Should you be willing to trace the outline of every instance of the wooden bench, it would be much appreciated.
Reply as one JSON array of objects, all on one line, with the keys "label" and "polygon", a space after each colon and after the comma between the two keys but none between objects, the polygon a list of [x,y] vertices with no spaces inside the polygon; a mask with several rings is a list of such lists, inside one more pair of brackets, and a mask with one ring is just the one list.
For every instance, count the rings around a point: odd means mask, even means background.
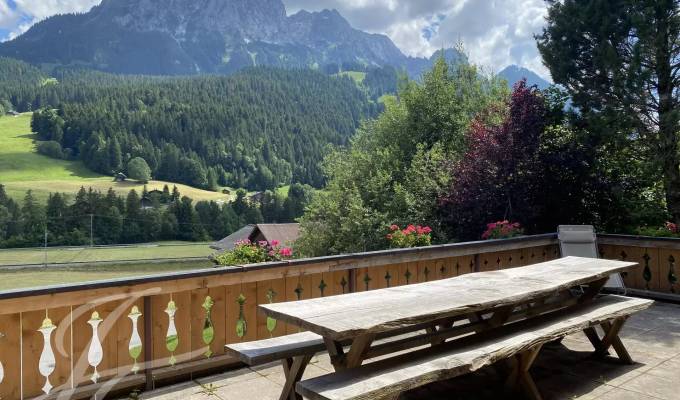
[{"label": "wooden bench", "polygon": [[[537,399],[541,397],[529,373],[530,367],[544,344],[580,331],[586,331],[598,354],[605,354],[612,345],[621,360],[627,363],[633,362],[617,335],[625,321],[631,314],[649,307],[654,302],[647,300],[613,296],[606,296],[589,303],[556,313],[551,313],[530,319],[517,322],[479,334],[462,337],[445,343],[363,365],[357,368],[348,369],[297,383],[296,391],[306,398],[313,400],[351,400],[393,398],[402,392],[434,382],[461,376],[505,359],[509,367],[506,385],[511,390],[523,389],[528,398]],[[605,333],[601,339],[593,328],[600,325]]]},{"label": "wooden bench", "polygon": [[299,399],[295,391],[295,383],[299,382],[311,358],[317,353],[326,349],[322,336],[309,332],[293,334],[256,341],[232,344],[225,346],[226,352],[249,366],[256,366],[281,360],[286,380],[280,399]]}]

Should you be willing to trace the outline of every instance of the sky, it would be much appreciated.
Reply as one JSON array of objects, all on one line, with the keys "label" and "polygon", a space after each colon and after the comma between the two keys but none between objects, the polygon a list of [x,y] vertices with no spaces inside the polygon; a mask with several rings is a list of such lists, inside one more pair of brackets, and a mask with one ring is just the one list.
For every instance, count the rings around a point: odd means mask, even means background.
[{"label": "sky", "polygon": [[[402,51],[408,55],[429,57],[435,50],[462,43],[471,61],[496,73],[508,65],[515,64],[531,69],[546,79],[550,80],[549,73],[542,63],[533,35],[541,32],[547,11],[545,0],[283,0],[290,14],[300,10],[317,11],[325,8],[336,9],[356,28],[374,33],[383,33],[389,36]],[[0,40],[8,40],[24,32],[34,23],[51,15],[59,13],[87,11],[102,0],[0,0]]]}]

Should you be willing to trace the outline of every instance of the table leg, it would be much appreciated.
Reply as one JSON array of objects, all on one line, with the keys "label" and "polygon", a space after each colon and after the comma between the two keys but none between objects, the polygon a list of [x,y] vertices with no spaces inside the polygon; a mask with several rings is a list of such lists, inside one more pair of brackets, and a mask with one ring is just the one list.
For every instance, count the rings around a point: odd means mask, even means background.
[{"label": "table leg", "polygon": [[344,362],[344,368],[355,368],[361,365],[365,358],[366,353],[367,353],[375,339],[375,334],[365,334],[367,335],[362,335],[354,339],[346,356]]},{"label": "table leg", "polygon": [[333,340],[329,338],[324,337],[324,341],[326,345],[330,358],[331,363],[336,371],[343,369],[342,360],[345,354],[344,349],[341,343]]},{"label": "table leg", "polygon": [[527,398],[533,400],[541,400],[542,397],[531,376],[529,371],[541,349],[542,345],[538,345],[530,349],[509,360],[508,363],[511,369],[505,384],[506,390],[514,392],[521,388],[524,391]]},{"label": "table leg", "polygon": [[330,356],[332,365],[333,365],[336,371],[358,367],[362,364],[375,338],[375,334],[366,334],[357,337],[353,340],[349,348],[349,351],[345,352],[341,343],[325,337],[324,340]]},{"label": "table leg", "polygon": [[301,400],[304,398],[295,392],[295,385],[301,380],[305,370],[310,361],[311,361],[312,355],[304,355],[302,356],[297,356],[293,358],[283,359],[282,363],[286,380],[279,399],[282,400]]}]

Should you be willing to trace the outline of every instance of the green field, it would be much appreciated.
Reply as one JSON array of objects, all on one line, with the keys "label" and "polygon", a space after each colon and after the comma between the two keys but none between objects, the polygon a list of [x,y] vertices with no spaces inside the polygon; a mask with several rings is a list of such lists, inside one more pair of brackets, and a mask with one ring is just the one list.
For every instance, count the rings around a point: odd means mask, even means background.
[{"label": "green field", "polygon": [[61,263],[85,263],[89,262],[139,260],[155,260],[177,258],[207,257],[215,251],[209,248],[210,243],[163,242],[159,243],[145,244],[130,246],[95,247],[49,248],[46,251],[40,248],[20,249],[0,249],[0,267],[4,265],[13,265],[42,264],[45,260],[48,264]]},{"label": "green field", "polygon": [[355,82],[359,84],[363,83],[364,80],[366,76],[366,72],[352,71],[344,71],[337,74],[339,76],[348,76],[352,78]]},{"label": "green field", "polygon": [[[147,275],[209,267],[213,265],[206,257],[214,252],[207,243],[162,242],[122,247],[68,248],[49,248],[45,251],[39,248],[23,249],[0,249],[0,291],[24,287],[35,287]],[[86,263],[103,261],[114,262],[102,265],[67,266],[53,265],[57,263]],[[47,267],[6,268],[9,265],[42,264],[46,261]],[[196,258],[202,259],[184,261],[180,263],[162,262],[165,258]],[[139,262],[115,265],[116,261],[140,260]],[[157,263],[151,263],[150,261],[162,261]]]},{"label": "green field", "polygon": [[[90,187],[103,192],[112,187],[121,194],[126,194],[130,189],[142,190],[144,185],[133,182],[126,182],[114,183],[111,177],[99,175],[89,170],[80,161],[72,161],[60,160],[41,155],[36,152],[36,135],[32,134],[30,127],[31,113],[26,113],[16,117],[8,116],[0,117],[0,183],[4,185],[8,194],[18,200],[22,200],[27,190],[32,189],[38,199],[45,200],[50,192],[60,192],[70,194],[76,193],[81,186]],[[194,201],[203,200],[228,201],[230,196],[223,194],[199,189],[184,185],[176,184],[182,195],[190,196]],[[167,183],[171,188],[174,183],[159,181],[151,181],[147,186],[149,190],[160,189]]]},{"label": "green field", "polygon": [[36,268],[12,270],[0,270],[0,291],[31,287],[32,288],[54,285],[96,281],[110,279],[160,274],[166,272],[173,272],[205,268],[209,268],[213,265],[208,261],[199,262],[156,264],[142,264],[114,266],[80,267],[66,268],[58,267]]}]

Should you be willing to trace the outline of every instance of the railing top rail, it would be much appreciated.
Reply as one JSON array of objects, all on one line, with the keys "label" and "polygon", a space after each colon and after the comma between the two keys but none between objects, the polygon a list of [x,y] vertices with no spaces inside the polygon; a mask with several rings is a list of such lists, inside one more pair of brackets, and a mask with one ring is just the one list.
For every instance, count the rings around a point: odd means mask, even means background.
[{"label": "railing top rail", "polygon": [[609,234],[598,234],[598,243],[608,245],[617,245],[639,247],[659,247],[671,249],[680,249],[680,238],[643,236],[637,235]]},{"label": "railing top rail", "polygon": [[558,241],[556,233],[544,234],[518,237],[509,239],[480,241],[456,243],[416,248],[396,249],[322,257],[256,264],[182,271],[134,277],[103,280],[99,281],[47,286],[35,288],[22,288],[4,291],[0,291],[0,300],[19,298],[115,287],[120,286],[132,286],[196,278],[205,278],[213,276],[222,276],[237,273],[289,267],[295,267],[299,268],[314,265],[322,265],[334,270],[369,267],[404,262],[420,261],[441,258],[463,256],[484,253],[513,250],[530,247],[554,244]]}]

